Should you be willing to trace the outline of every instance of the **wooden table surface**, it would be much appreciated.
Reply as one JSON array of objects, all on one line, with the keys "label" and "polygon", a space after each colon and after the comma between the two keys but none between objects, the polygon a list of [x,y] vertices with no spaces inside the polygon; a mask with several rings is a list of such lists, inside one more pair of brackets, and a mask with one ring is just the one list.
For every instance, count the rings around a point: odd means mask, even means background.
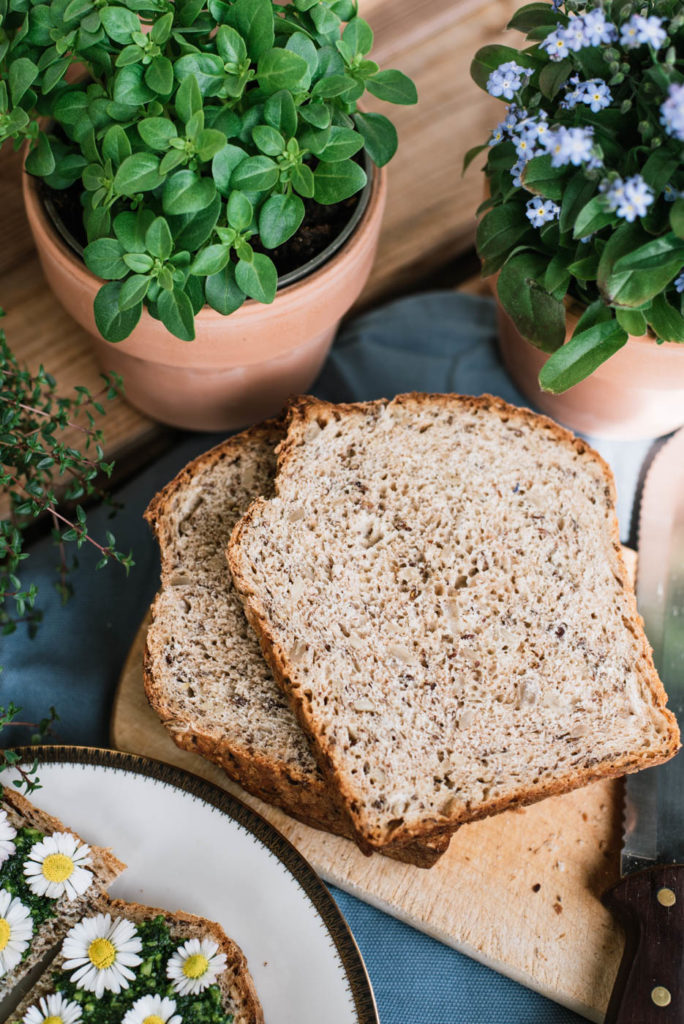
[{"label": "wooden table surface", "polygon": [[[416,107],[394,107],[388,111],[397,125],[401,146],[390,166],[389,199],[375,268],[359,305],[365,307],[419,286],[430,287],[437,281],[460,285],[458,257],[472,250],[475,224],[474,214],[481,197],[482,181],[476,165],[463,177],[461,171],[464,151],[486,138],[487,131],[499,118],[502,105],[484,94],[469,79],[469,64],[477,47],[497,39],[518,3],[514,0],[360,0],[360,12],[375,30],[374,56],[383,67],[398,67],[414,78],[420,95]],[[3,324],[14,353],[32,369],[42,363],[56,378],[64,395],[77,383],[96,391],[100,387],[99,372],[91,354],[86,333],[70,318],[47,286],[35,252],[23,208],[20,189],[21,168],[19,156],[7,143],[0,152],[0,201],[3,212],[4,243],[0,250],[0,304],[8,314]],[[104,424],[106,456],[117,460],[118,472],[126,474],[175,436],[119,400],[109,404]],[[388,107],[369,96],[367,107],[380,110]],[[472,276],[472,261],[464,263]]]}]

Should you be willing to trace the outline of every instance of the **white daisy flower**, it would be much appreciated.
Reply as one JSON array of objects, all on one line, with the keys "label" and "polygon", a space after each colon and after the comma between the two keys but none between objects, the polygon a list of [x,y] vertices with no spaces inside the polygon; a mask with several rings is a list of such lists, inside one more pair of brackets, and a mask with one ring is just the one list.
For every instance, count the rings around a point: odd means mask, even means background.
[{"label": "white daisy flower", "polygon": [[6,889],[0,889],[0,976],[5,975],[19,964],[23,955],[28,948],[33,931],[33,922],[28,909],[17,897],[13,897]]},{"label": "white daisy flower", "polygon": [[226,967],[226,956],[218,951],[218,944],[210,938],[193,938],[188,940],[176,950],[167,963],[167,977],[172,980],[174,989],[181,995],[196,994],[209,987]]},{"label": "white daisy flower", "polygon": [[138,954],[142,948],[142,943],[136,931],[135,925],[123,918],[112,919],[110,914],[99,914],[94,917],[83,919],[68,932],[63,943],[64,971],[74,971],[71,979],[78,987],[94,993],[100,999],[106,989],[117,994],[127,987],[135,975],[131,968],[139,965],[143,960]]},{"label": "white daisy flower", "polygon": [[127,1012],[122,1020],[122,1024],[182,1024],[182,1017],[175,1013],[177,1003],[173,999],[156,995],[146,995],[139,998]]},{"label": "white daisy flower", "polygon": [[0,809],[0,865],[2,864],[14,854],[16,849],[15,845],[13,841],[17,834],[16,830],[9,821],[8,815],[6,811]]},{"label": "white daisy flower", "polygon": [[93,876],[86,866],[91,864],[91,849],[69,832],[56,832],[32,846],[23,869],[28,885],[33,893],[53,899],[66,895],[67,899],[72,900],[84,894],[91,884]]},{"label": "white daisy flower", "polygon": [[40,998],[39,1002],[30,1007],[22,1019],[22,1024],[77,1024],[82,1018],[82,1008],[78,1003],[67,1000],[61,993],[55,993]]}]

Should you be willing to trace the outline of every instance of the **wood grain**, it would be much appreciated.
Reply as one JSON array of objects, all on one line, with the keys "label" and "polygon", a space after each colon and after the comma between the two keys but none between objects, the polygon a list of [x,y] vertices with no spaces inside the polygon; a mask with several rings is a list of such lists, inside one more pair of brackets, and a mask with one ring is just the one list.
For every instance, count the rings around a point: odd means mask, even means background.
[{"label": "wood grain", "polygon": [[[502,814],[461,828],[452,839],[448,853],[429,871],[399,864],[380,856],[364,857],[351,842],[310,829],[246,793],[213,764],[177,748],[145,700],[142,682],[142,658],[147,624],[143,623],[124,667],[112,715],[111,738],[116,748],[168,761],[215,782],[248,803],[286,835],[326,880],[595,1021],[603,1020],[623,948],[622,933],[600,899],[604,891],[617,881],[621,823],[622,782],[606,780],[564,796],[550,798],[532,807]],[[635,565],[634,552],[625,552],[632,577]]]}]

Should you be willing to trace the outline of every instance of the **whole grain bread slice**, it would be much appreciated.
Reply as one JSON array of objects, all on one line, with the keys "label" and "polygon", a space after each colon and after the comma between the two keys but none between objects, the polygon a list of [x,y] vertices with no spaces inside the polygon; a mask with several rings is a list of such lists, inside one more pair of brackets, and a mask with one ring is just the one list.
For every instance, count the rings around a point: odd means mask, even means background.
[{"label": "whole grain bread slice", "polygon": [[[239,946],[227,936],[219,924],[206,919],[179,911],[172,913],[168,911],[119,900],[103,899],[96,909],[98,913],[108,913],[114,918],[123,918],[135,924],[162,919],[174,939],[180,944],[188,939],[210,938],[217,944],[219,951],[226,956],[226,966],[217,979],[221,994],[221,1007],[225,1015],[233,1015],[233,1024],[263,1024],[264,1019],[262,1010],[245,956]],[[41,977],[11,1016],[12,1024],[21,1024],[30,1007],[38,1005],[40,999],[54,993],[56,975],[63,970],[64,956],[59,952]],[[103,1005],[99,1003],[99,1012],[103,1013]],[[83,1024],[88,1024],[87,1015],[83,1019]]]},{"label": "whole grain bread slice", "polygon": [[[102,899],[104,891],[125,868],[124,864],[117,859],[110,850],[88,844],[92,861],[89,866],[93,876],[90,887],[81,896],[71,899],[64,895],[55,900],[53,916],[48,917],[34,930],[29,947],[20,963],[0,977],[0,1002],[4,999],[8,992],[24,978],[53,946],[61,940],[68,929],[90,908]],[[82,838],[56,818],[41,810],[18,792],[4,787],[0,808],[6,813],[9,823],[18,833],[22,830],[34,830],[44,836],[51,836],[55,833],[69,832],[82,842]],[[9,857],[0,866],[0,890],[5,889],[24,902],[27,890],[17,881],[14,862],[15,858]]]},{"label": "whole grain bread slice", "polygon": [[280,447],[275,497],[258,499],[235,528],[228,553],[234,580],[275,675],[311,739],[331,785],[339,790],[360,841],[380,850],[388,843],[445,834],[458,824],[666,760],[678,750],[679,732],[656,673],[621,555],[612,474],[594,450],[551,421],[493,398],[413,394],[387,401],[341,406],[303,398],[292,406],[286,439]]},{"label": "whole grain bread slice", "polygon": [[[217,764],[247,790],[310,826],[354,838],[346,814],[330,791],[312,755],[306,739],[263,658],[256,637],[247,622],[226,563],[225,550],[234,525],[256,496],[272,493],[276,462],[275,449],[285,434],[282,425],[271,421],[234,436],[189,464],[152,500],[146,514],[160,545],[162,588],[154,603],[144,658],[145,689],[150,703],[179,747],[198,753]],[[420,867],[431,867],[448,846],[448,838],[385,849],[386,854]]]}]

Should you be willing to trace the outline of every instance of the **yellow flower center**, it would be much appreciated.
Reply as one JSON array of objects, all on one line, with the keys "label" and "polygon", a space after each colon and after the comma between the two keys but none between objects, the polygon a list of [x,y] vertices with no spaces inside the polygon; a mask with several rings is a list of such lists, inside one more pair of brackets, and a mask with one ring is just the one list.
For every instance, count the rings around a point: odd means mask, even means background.
[{"label": "yellow flower center", "polygon": [[195,979],[204,975],[208,968],[209,964],[207,958],[201,954],[195,954],[188,957],[183,966],[183,972],[185,976],[191,979]]},{"label": "yellow flower center", "polygon": [[63,1017],[53,1015],[48,1017],[44,1018],[42,1024],[63,1024]]},{"label": "yellow flower center", "polygon": [[90,943],[88,950],[88,956],[93,965],[99,970],[104,970],[112,966],[116,958],[116,949],[112,942],[105,938],[99,938]]},{"label": "yellow flower center", "polygon": [[74,864],[71,858],[64,854],[58,853],[47,855],[44,860],[42,866],[42,872],[45,879],[50,882],[59,883],[63,882],[69,878],[74,870]]},{"label": "yellow flower center", "polygon": [[142,1024],[166,1024],[161,1017],[155,1014],[153,1014],[148,1016],[143,1019]]},{"label": "yellow flower center", "polygon": [[11,933],[11,929],[7,920],[3,918],[0,918],[0,951],[5,949],[10,939]]}]

